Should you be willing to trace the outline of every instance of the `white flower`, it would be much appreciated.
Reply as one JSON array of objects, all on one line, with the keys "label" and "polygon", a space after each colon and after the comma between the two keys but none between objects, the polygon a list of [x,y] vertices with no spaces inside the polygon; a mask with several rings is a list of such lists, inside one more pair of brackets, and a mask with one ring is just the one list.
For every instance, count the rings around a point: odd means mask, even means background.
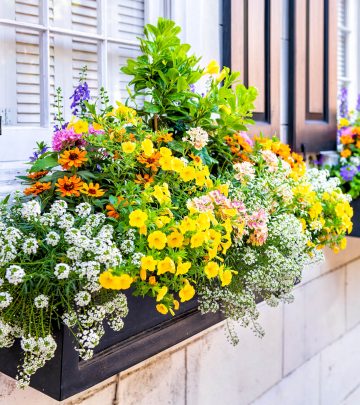
[{"label": "white flower", "polygon": [[91,300],[91,295],[89,292],[85,291],[81,291],[76,294],[74,299],[77,306],[85,306],[89,304]]},{"label": "white flower", "polygon": [[141,264],[141,259],[144,255],[143,253],[139,252],[135,253],[134,253],[132,257],[132,261],[130,262],[136,266],[140,266]]},{"label": "white flower", "polygon": [[68,258],[75,261],[80,259],[83,254],[83,250],[81,248],[74,246],[72,247],[71,247],[67,250],[66,254]]},{"label": "white flower", "polygon": [[45,240],[47,244],[49,244],[51,246],[55,246],[59,243],[60,237],[61,236],[57,233],[53,231],[50,231],[46,236]]},{"label": "white flower", "polygon": [[68,229],[72,227],[74,225],[75,219],[72,214],[68,213],[66,213],[60,217],[58,221],[58,226],[62,229]]},{"label": "white flower", "polygon": [[66,279],[69,277],[70,271],[70,267],[68,264],[62,263],[60,263],[56,265],[54,271],[55,276],[60,280],[62,279]]},{"label": "white flower", "polygon": [[236,163],[233,166],[236,173],[235,173],[234,177],[241,182],[248,181],[254,179],[255,175],[255,169],[253,165],[249,162],[244,161],[246,162]]},{"label": "white flower", "polygon": [[7,292],[0,292],[0,309],[3,309],[9,306],[11,303],[13,299],[11,295]]},{"label": "white flower", "polygon": [[21,267],[16,265],[11,265],[6,271],[6,276],[5,276],[9,283],[12,284],[16,285],[22,282],[25,276],[25,272]]},{"label": "white flower", "polygon": [[24,252],[25,253],[29,255],[32,254],[36,254],[38,247],[38,243],[36,239],[34,238],[30,238],[24,241],[22,248]]},{"label": "white flower", "polygon": [[200,150],[206,146],[208,142],[209,138],[209,136],[207,132],[200,127],[195,127],[197,128],[193,128],[186,132],[187,136],[186,136],[181,139],[185,142],[189,142],[192,146],[193,145],[195,149]]},{"label": "white flower", "polygon": [[42,294],[38,296],[34,299],[34,304],[36,308],[40,309],[45,308],[47,308],[49,303],[49,299],[46,295]]},{"label": "white flower", "polygon": [[21,213],[22,217],[27,220],[33,220],[40,216],[41,210],[40,204],[36,201],[35,200],[31,200],[31,201],[22,204]]},{"label": "white flower", "polygon": [[90,215],[91,211],[91,205],[88,203],[81,203],[75,208],[75,212],[79,215],[80,218],[85,218]]},{"label": "white flower", "polygon": [[65,214],[66,211],[68,206],[66,202],[62,200],[56,200],[52,205],[50,209],[50,214],[55,215],[53,216],[59,217]]},{"label": "white flower", "polygon": [[52,227],[55,225],[55,221],[56,219],[54,215],[50,213],[44,213],[40,218],[40,223],[45,226]]}]

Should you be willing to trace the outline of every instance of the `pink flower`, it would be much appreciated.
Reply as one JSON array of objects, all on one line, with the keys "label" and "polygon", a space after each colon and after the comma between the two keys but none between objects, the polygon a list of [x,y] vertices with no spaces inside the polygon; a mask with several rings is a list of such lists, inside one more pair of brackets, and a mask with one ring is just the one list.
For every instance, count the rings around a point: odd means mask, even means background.
[{"label": "pink flower", "polygon": [[248,136],[246,132],[242,131],[241,131],[237,134],[239,135],[244,139],[246,143],[248,143],[252,148],[254,145],[254,143],[252,139]]},{"label": "pink flower", "polygon": [[52,143],[52,147],[54,151],[60,151],[65,148],[69,147],[78,146],[82,146],[86,145],[86,141],[82,138],[82,134],[79,134],[75,133],[73,128],[69,128],[71,129],[62,129],[55,132],[53,136]]},{"label": "pink flower", "polygon": [[95,130],[93,126],[91,126],[93,125],[89,126],[89,134],[97,135],[104,134],[104,130]]}]

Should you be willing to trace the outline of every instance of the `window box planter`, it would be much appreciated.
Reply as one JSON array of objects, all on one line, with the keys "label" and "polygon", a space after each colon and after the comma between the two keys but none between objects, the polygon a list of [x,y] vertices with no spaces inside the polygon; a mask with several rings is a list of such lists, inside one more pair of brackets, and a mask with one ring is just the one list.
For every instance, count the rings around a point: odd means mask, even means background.
[{"label": "window box planter", "polygon": [[[74,348],[74,339],[71,333],[65,326],[58,331],[56,338],[58,346],[55,357],[50,361],[32,377],[31,382],[32,387],[59,401],[63,400],[84,390],[194,335],[223,320],[221,313],[202,315],[197,309],[197,301],[194,299],[183,304],[181,309],[174,317],[170,315],[164,316],[157,312],[154,306],[154,301],[149,298],[142,298],[134,297],[128,292],[129,315],[124,319],[125,325],[122,331],[115,332],[108,329],[96,351],[93,359],[86,361],[80,360],[78,354]],[[11,348],[0,350],[0,371],[14,378],[17,372],[17,365],[22,357],[19,342]]]},{"label": "window box planter", "polygon": [[353,230],[351,234],[348,236],[359,237],[360,237],[360,197],[351,202],[351,206],[352,206],[354,211],[354,215],[352,219],[353,223]]}]

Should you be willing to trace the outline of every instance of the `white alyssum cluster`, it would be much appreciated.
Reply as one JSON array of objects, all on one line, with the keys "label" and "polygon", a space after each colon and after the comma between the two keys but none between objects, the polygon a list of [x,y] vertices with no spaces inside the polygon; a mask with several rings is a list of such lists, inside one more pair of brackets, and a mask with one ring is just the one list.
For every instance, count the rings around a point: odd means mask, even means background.
[{"label": "white alyssum cluster", "polygon": [[[21,346],[25,354],[23,363],[18,372],[18,385],[24,387],[29,384],[30,376],[55,354],[56,344],[52,336],[46,334],[40,324],[32,325],[30,335],[28,325],[22,323],[11,325],[5,321],[7,312],[15,302],[13,291],[23,287],[20,285],[34,279],[34,285],[42,286],[38,291],[31,291],[34,296],[30,297],[35,313],[42,311],[42,316],[46,316],[52,309],[49,302],[53,299],[51,285],[58,283],[65,292],[70,282],[72,284],[67,296],[69,309],[62,317],[64,324],[72,328],[78,339],[80,356],[86,360],[93,355],[93,351],[104,333],[103,323],[106,319],[113,330],[121,330],[124,324],[123,318],[128,312],[125,294],[106,294],[104,298],[100,296],[101,287],[98,280],[102,271],[120,265],[122,261],[122,254],[133,253],[135,234],[133,229],[125,234],[122,248],[118,248],[115,239],[116,235],[112,226],[105,223],[106,217],[101,213],[93,214],[91,204],[81,203],[71,213],[65,200],[54,201],[47,213],[41,213],[40,206],[35,200],[25,204],[19,202],[10,208],[12,215],[1,209],[0,230],[0,347],[11,347],[16,337],[21,338]],[[138,263],[142,255],[134,254],[133,261]],[[50,282],[35,283],[40,277],[44,282],[47,277]],[[39,266],[34,266],[34,261],[41,261]],[[72,292],[75,284],[79,291]],[[51,289],[41,290],[44,285]],[[49,327],[45,323],[45,331]]]},{"label": "white alyssum cluster", "polygon": [[209,140],[209,136],[207,132],[200,127],[196,127],[191,129],[186,132],[186,136],[183,137],[182,140],[191,144],[196,150],[200,150],[204,148],[207,144]]}]

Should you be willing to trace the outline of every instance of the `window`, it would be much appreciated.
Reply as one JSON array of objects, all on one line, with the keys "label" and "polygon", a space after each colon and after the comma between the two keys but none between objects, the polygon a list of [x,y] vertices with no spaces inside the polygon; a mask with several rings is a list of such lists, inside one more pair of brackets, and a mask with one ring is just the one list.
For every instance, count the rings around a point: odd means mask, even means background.
[{"label": "window", "polygon": [[360,54],[359,49],[359,37],[360,33],[358,25],[358,21],[360,9],[358,0],[338,0],[338,58],[337,62],[338,66],[338,93],[342,87],[348,87],[348,96],[350,108],[355,108],[357,97],[360,90],[359,84],[360,82],[358,65],[359,67],[359,58]]},{"label": "window", "polygon": [[[77,84],[82,67],[87,66],[87,81],[94,97],[100,86],[110,90],[109,96],[112,101],[127,98],[126,86],[128,79],[120,73],[120,69],[129,57],[136,57],[139,52],[137,37],[141,35],[146,17],[146,0],[14,0],[0,3],[0,55],[5,55],[0,64],[0,114],[2,118],[3,134],[0,138],[0,161],[22,160],[27,157],[37,139],[49,139],[54,113],[53,104],[56,87],[63,87],[64,104],[68,107],[69,98]],[[67,115],[69,108],[65,108]]]}]

